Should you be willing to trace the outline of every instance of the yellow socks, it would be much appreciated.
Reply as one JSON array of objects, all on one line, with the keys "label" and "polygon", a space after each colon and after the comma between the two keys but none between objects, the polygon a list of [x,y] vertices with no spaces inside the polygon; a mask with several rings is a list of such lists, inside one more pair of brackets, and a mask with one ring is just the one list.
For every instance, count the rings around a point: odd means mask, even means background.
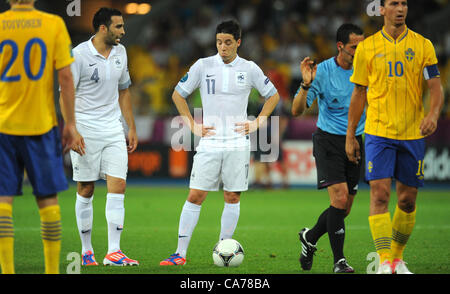
[{"label": "yellow socks", "polygon": [[61,245],[61,220],[60,209],[59,205],[51,205],[53,206],[48,206],[39,210],[41,222],[41,235],[43,242],[45,262],[45,274],[59,274],[59,268]]},{"label": "yellow socks", "polygon": [[374,215],[369,216],[369,223],[376,250],[380,258],[380,264],[387,260],[391,260],[391,248],[392,226],[389,212],[386,213]]},{"label": "yellow socks", "polygon": [[7,203],[0,203],[0,260],[1,272],[4,274],[15,274],[14,265],[14,235],[12,215],[12,206]]},{"label": "yellow socks", "polygon": [[392,222],[392,232],[391,255],[392,259],[403,259],[403,251],[410,236],[413,230],[415,224],[416,214],[416,210],[410,213],[403,212],[397,205]]},{"label": "yellow socks", "polygon": [[382,214],[369,216],[369,221],[370,227],[376,250],[380,257],[380,264],[387,260],[393,261],[395,259],[403,259],[403,252],[407,242],[414,228],[416,216],[416,211],[409,213],[403,211],[397,206],[391,223],[389,212]]}]

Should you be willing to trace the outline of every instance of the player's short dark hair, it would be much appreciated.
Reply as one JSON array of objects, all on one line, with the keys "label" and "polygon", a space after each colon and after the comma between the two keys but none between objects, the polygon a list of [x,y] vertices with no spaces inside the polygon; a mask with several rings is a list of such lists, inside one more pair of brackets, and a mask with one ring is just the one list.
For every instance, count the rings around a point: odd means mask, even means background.
[{"label": "player's short dark hair", "polygon": [[122,16],[122,13],[118,10],[113,8],[103,7],[102,6],[95,14],[93,19],[93,23],[94,31],[98,33],[99,27],[102,25],[106,25],[104,26],[109,27],[112,22],[111,18],[113,17],[111,16]]},{"label": "player's short dark hair", "polygon": [[385,0],[380,0],[380,5],[384,7],[385,3]]},{"label": "player's short dark hair", "polygon": [[345,23],[340,26],[337,31],[336,36],[336,42],[342,42],[344,45],[348,43],[350,38],[350,35],[353,33],[357,35],[363,35],[363,30],[358,26],[354,24],[349,23]]},{"label": "player's short dark hair", "polygon": [[233,36],[236,41],[240,39],[241,37],[241,29],[240,25],[237,21],[233,20],[228,20],[230,21],[225,21],[219,24],[216,29],[216,35],[220,33],[230,34],[233,35]]}]

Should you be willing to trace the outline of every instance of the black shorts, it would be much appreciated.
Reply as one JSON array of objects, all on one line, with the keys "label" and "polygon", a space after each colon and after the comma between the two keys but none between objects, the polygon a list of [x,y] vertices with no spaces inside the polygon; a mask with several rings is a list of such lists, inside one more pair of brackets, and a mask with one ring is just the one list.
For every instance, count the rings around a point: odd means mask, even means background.
[{"label": "black shorts", "polygon": [[322,189],[334,184],[346,182],[348,186],[349,194],[354,195],[357,193],[358,185],[361,173],[361,162],[363,162],[363,152],[364,146],[362,142],[362,136],[356,136],[361,149],[361,159],[359,164],[354,164],[348,160],[345,150],[345,146],[346,136],[331,134],[320,129],[318,129],[313,135],[313,154],[315,158],[317,173],[317,185],[318,189]]}]

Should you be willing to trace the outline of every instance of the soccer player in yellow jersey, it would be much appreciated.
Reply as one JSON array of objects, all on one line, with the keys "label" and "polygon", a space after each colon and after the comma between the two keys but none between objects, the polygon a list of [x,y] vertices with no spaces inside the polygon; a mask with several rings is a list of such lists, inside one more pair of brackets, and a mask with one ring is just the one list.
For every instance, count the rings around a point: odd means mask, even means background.
[{"label": "soccer player in yellow jersey", "polygon": [[63,168],[61,139],[59,134],[54,104],[53,83],[54,70],[57,70],[58,79],[62,90],[63,101],[66,111],[66,120],[62,140],[67,149],[77,148],[80,153],[84,153],[84,143],[75,126],[74,103],[74,86],[70,66],[74,59],[71,55],[71,41],[63,20],[58,16],[42,12],[34,9],[34,0],[10,0],[11,9],[0,14],[0,189],[0,262],[2,273],[10,274],[15,273],[14,262],[14,234],[12,212],[13,196],[22,194],[22,182],[25,168],[33,189],[39,210],[45,261],[45,273],[59,273],[61,226],[60,208],[57,199],[57,192],[67,189],[67,183]]},{"label": "soccer player in yellow jersey", "polygon": [[[376,250],[380,257],[379,273],[410,273],[403,260],[403,251],[415,224],[416,206],[416,199],[419,187],[423,186],[423,164],[425,148],[425,138],[436,130],[437,122],[443,103],[443,96],[436,56],[432,43],[427,39],[407,27],[405,22],[408,10],[408,0],[387,0],[381,2],[380,12],[384,17],[383,29],[358,44],[354,60],[354,72],[350,79],[355,85],[350,105],[346,143],[346,152],[350,161],[356,162],[360,160],[359,145],[355,137],[355,131],[367,100],[368,107],[365,129],[366,179],[370,185],[370,208],[369,223]],[[392,177],[395,178],[398,201],[392,221],[388,209]],[[424,79],[430,90],[430,109],[425,116],[422,97]]]}]

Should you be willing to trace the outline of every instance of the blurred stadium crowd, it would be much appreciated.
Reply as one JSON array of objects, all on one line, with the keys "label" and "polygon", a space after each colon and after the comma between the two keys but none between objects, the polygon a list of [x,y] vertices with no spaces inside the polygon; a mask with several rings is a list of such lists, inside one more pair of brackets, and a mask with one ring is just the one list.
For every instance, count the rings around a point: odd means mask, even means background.
[{"label": "blurred stadium crowd", "polygon": [[[81,17],[69,17],[65,11],[69,1],[52,1],[40,0],[35,3],[38,8],[59,14],[65,18],[74,46],[87,39],[93,34],[91,23],[92,16],[99,7],[106,6],[117,8],[124,13],[126,35],[121,42],[127,47],[129,59],[129,68],[133,83],[132,89],[135,114],[138,126],[141,130],[141,142],[157,140],[158,134],[153,132],[154,125],[175,116],[177,112],[171,100],[172,91],[179,80],[197,59],[215,54],[215,28],[221,21],[233,18],[239,21],[242,27],[242,44],[238,52],[241,57],[255,61],[270,78],[277,88],[282,99],[275,115],[283,115],[289,120],[288,127],[295,126],[295,132],[290,131],[292,140],[300,128],[291,122],[313,118],[317,113],[317,108],[313,106],[304,117],[296,118],[290,116],[290,104],[301,82],[300,61],[306,56],[312,56],[318,63],[337,54],[335,35],[337,29],[343,22],[352,22],[362,27],[367,37],[381,28],[383,21],[381,16],[369,16],[367,10],[373,0],[239,0],[189,0],[185,1],[171,0],[134,1],[138,3],[151,3],[151,11],[144,15],[127,14],[126,6],[132,1],[118,0],[81,0]],[[415,0],[409,2],[407,24],[410,29],[422,34],[433,42],[438,58],[445,98],[442,118],[450,120],[450,33],[449,29],[450,7],[448,0]],[[257,115],[260,103],[258,92],[252,92],[250,99],[249,115]],[[200,97],[197,91],[187,100],[192,107],[201,107]],[[6,8],[7,4],[2,2],[1,8]]]},{"label": "blurred stadium crowd", "polygon": [[[321,0],[309,1],[305,0],[289,1],[278,0],[222,1],[176,1],[176,5],[171,6],[169,18],[166,11],[153,9],[145,18],[149,21],[139,22],[139,38],[128,39],[129,66],[135,87],[133,88],[137,115],[167,116],[177,114],[170,98],[175,85],[193,62],[199,58],[216,54],[214,29],[221,20],[235,18],[240,22],[243,29],[242,44],[238,54],[242,57],[255,61],[274,82],[283,100],[285,109],[290,109],[290,102],[298,88],[301,78],[299,67],[300,61],[306,56],[311,56],[319,62],[336,54],[335,32],[343,22],[351,22],[363,27],[366,37],[379,30],[382,22],[381,17],[370,17],[366,12],[367,6],[371,1],[350,0],[328,1]],[[438,57],[443,83],[446,88],[446,101],[442,115],[450,118],[450,107],[448,102],[450,63],[450,33],[448,29],[448,16],[450,16],[448,1],[428,0],[411,1],[407,23],[409,28],[424,35],[433,41]],[[189,100],[193,107],[200,107],[198,94]],[[128,21],[128,32],[134,29],[133,24]],[[253,104],[257,103],[256,95],[251,95]],[[316,109],[312,108],[309,113],[315,115]],[[156,8],[160,2],[156,2],[152,8]],[[441,17],[443,23],[436,21]]]}]

